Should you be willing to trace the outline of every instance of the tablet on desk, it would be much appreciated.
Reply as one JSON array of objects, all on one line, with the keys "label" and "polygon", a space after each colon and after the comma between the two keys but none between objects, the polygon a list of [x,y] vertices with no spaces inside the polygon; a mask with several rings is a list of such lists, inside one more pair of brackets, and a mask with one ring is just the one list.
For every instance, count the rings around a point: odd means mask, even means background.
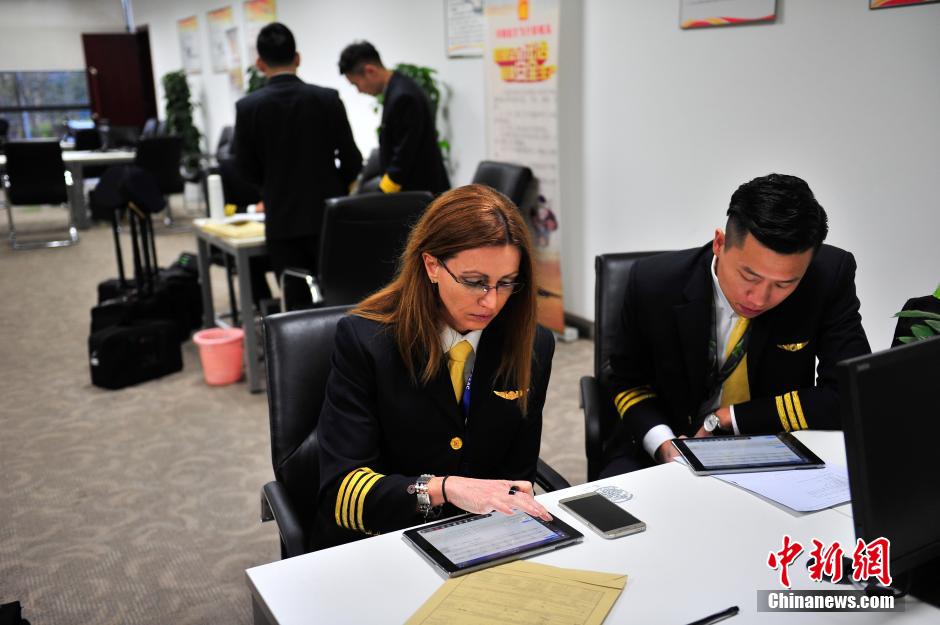
[{"label": "tablet on desk", "polygon": [[819,468],[826,464],[797,439],[787,432],[782,432],[776,435],[729,436],[677,439],[673,440],[674,445],[686,460],[693,472],[699,475]]},{"label": "tablet on desk", "polygon": [[402,538],[410,544],[423,556],[448,577],[454,577],[488,567],[580,542],[583,538],[582,534],[555,517],[552,521],[544,521],[520,511],[510,515],[495,512],[487,514],[465,514],[405,531]]}]

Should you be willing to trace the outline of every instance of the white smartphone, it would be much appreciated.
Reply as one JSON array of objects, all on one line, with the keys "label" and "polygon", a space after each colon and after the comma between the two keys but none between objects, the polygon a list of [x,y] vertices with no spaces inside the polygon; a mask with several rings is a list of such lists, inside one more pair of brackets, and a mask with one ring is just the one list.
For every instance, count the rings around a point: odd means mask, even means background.
[{"label": "white smartphone", "polygon": [[625,510],[602,495],[592,492],[566,498],[559,501],[559,505],[567,510],[603,537],[610,539],[637,533],[646,530],[646,524],[629,513]]}]

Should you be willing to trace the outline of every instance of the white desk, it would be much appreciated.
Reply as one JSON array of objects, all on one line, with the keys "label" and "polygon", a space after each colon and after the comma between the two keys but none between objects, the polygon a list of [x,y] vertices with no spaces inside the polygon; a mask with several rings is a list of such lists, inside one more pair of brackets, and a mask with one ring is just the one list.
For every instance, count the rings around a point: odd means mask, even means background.
[{"label": "white desk", "polygon": [[[794,513],[761,500],[747,492],[713,478],[697,477],[679,463],[673,463],[539,496],[539,501],[585,535],[584,543],[535,557],[535,561],[558,566],[628,574],[628,584],[607,618],[606,623],[687,623],[737,604],[742,611],[727,624],[764,623],[883,623],[898,624],[940,622],[940,611],[908,598],[906,613],[757,613],[757,590],[779,590],[778,573],[766,567],[767,554],[780,549],[784,532],[807,546],[814,537],[827,544],[837,539],[844,545],[854,545],[851,511],[830,509],[810,514]],[[404,623],[443,582],[443,578],[401,539],[401,532],[396,532],[246,570],[256,624],[305,625],[312,623],[348,624]],[[635,495],[625,506],[649,526],[643,533],[614,540],[603,539],[556,506],[559,498],[588,491],[596,484],[615,484]],[[842,432],[800,432],[799,437],[827,462],[844,463]],[[793,589],[824,589],[837,587],[810,581],[805,565],[809,556],[805,553],[789,569]]]},{"label": "white desk", "polygon": [[244,332],[245,349],[244,354],[249,391],[253,393],[262,391],[259,361],[261,354],[259,348],[259,339],[253,314],[253,291],[250,276],[250,257],[267,255],[264,237],[243,238],[239,239],[221,237],[205,231],[200,227],[206,220],[197,218],[194,222],[198,248],[198,268],[202,291],[203,309],[203,327],[226,326],[230,325],[215,315],[210,275],[210,248],[214,247],[235,259],[235,266],[238,277],[238,300],[235,306],[239,314]]},{"label": "white desk", "polygon": [[[135,150],[86,151],[82,150],[63,150],[62,156],[65,167],[72,175],[72,185],[69,190],[69,202],[74,225],[80,229],[87,229],[91,224],[89,213],[84,194],[84,170],[86,166],[118,164],[133,162],[135,157]],[[0,168],[6,165],[6,156],[0,153]]]}]

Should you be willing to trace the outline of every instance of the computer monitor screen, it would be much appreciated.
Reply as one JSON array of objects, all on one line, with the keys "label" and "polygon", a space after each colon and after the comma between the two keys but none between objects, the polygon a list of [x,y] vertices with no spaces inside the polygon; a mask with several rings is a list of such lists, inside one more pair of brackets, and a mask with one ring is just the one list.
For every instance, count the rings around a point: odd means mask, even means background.
[{"label": "computer monitor screen", "polygon": [[95,121],[92,119],[69,119],[67,123],[68,128],[73,131],[85,129],[91,129],[95,128]]},{"label": "computer monitor screen", "polygon": [[890,539],[891,575],[899,575],[929,563],[933,571],[940,562],[940,454],[935,437],[940,426],[940,338],[932,338],[841,362],[839,366],[839,377],[844,433],[856,537],[868,542],[882,536]]}]

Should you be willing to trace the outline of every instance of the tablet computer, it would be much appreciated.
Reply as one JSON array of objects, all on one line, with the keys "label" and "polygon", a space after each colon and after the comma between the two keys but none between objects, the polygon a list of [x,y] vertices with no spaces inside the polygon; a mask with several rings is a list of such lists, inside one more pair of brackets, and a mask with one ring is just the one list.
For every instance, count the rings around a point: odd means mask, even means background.
[{"label": "tablet computer", "polygon": [[557,518],[550,521],[544,521],[520,511],[511,515],[495,512],[484,514],[464,514],[408,530],[403,533],[403,539],[413,547],[447,577],[454,577],[488,567],[577,543],[583,539],[583,535]]},{"label": "tablet computer", "polygon": [[775,435],[733,436],[676,439],[672,442],[685,459],[693,472],[699,475],[769,471],[789,469],[807,469],[824,467],[825,463],[797,439],[786,431]]}]

